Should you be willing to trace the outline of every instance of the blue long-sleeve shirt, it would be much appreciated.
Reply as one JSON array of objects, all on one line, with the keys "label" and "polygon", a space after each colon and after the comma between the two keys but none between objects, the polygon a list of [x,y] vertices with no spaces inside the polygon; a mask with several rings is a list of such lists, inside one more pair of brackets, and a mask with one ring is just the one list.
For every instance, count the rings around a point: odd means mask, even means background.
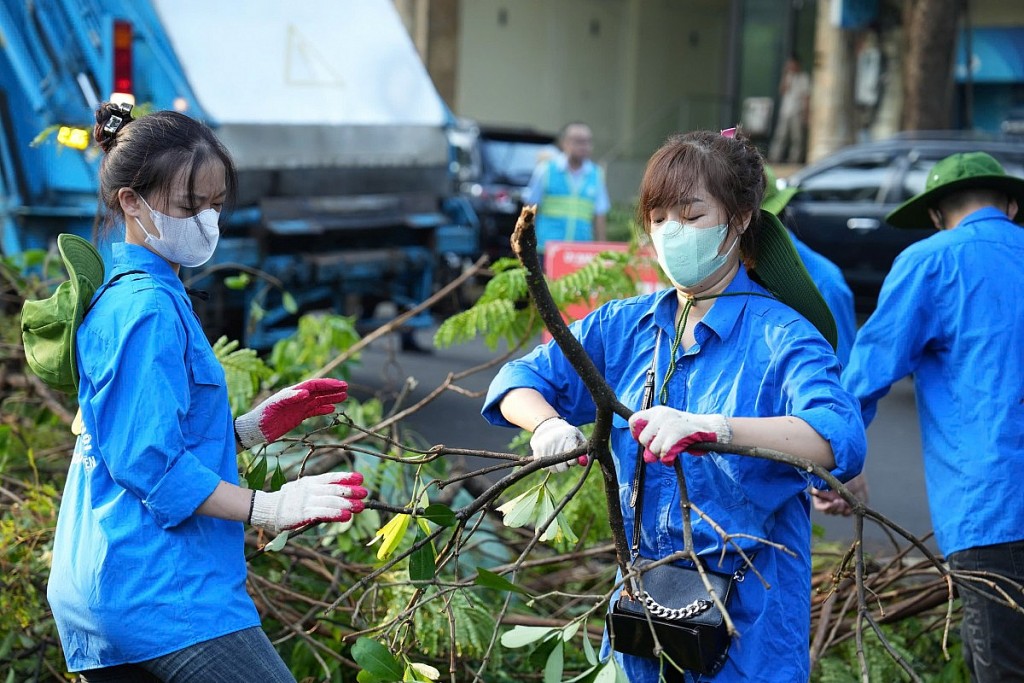
[{"label": "blue long-sleeve shirt", "polygon": [[840,268],[824,256],[813,250],[800,240],[790,231],[790,235],[797,252],[811,277],[832,313],[837,329],[837,341],[836,354],[844,368],[848,363],[850,352],[857,332],[854,296],[845,279]]},{"label": "blue long-sleeve shirt", "polygon": [[246,586],[243,524],[194,514],[221,481],[238,483],[233,425],[223,372],[201,328],[181,281],[163,259],[142,247],[121,243],[113,245],[112,276],[131,269],[146,272],[122,277],[101,295],[78,330],[76,348],[80,379],[79,400],[83,420],[61,502],[47,594],[70,670],[76,671],[146,660],[260,623]]},{"label": "blue long-sleeve shirt", "polygon": [[[764,295],[767,291],[751,280],[742,266],[726,292],[754,292],[759,295],[719,297],[695,328],[696,345],[680,353],[668,387],[668,406],[687,411],[741,417],[795,416],[805,421],[832,446],[836,462],[835,475],[846,480],[861,471],[866,445],[857,403],[839,384],[839,365],[834,352],[813,326],[790,308]],[[730,533],[766,538],[792,549],[794,557],[741,536],[734,540],[746,549],[757,550],[755,565],[772,589],[751,576],[738,586],[728,608],[741,635],[734,641],[727,663],[714,681],[807,680],[810,596],[810,528],[805,473],[785,465],[737,455],[710,453],[702,457],[681,455],[691,500]],[[661,329],[655,397],[659,397],[671,354],[677,298],[674,289],[608,303],[570,327],[622,403],[635,410],[640,408],[645,374],[652,362],[657,331]],[[594,420],[596,408],[587,390],[557,345],[550,343],[503,367],[491,384],[482,413],[493,424],[511,426],[500,414],[500,401],[512,388],[535,388],[568,421],[579,426]],[[683,549],[680,497],[673,468],[651,463],[645,474],[640,554],[656,559]],[[611,443],[619,484],[620,501],[627,537],[631,537],[635,515],[629,503],[638,447],[624,419],[614,416]],[[718,571],[732,571],[740,565],[739,555],[729,551],[724,569],[716,561],[723,542],[719,534],[693,514],[694,547]],[[658,667],[655,661],[627,656],[620,658],[631,681],[656,681]]]},{"label": "blue long-sleeve shirt", "polygon": [[943,553],[1024,539],[1024,496],[1019,489],[1024,472],[1024,230],[995,208],[986,208],[968,215],[958,226],[911,245],[898,256],[883,285],[876,310],[859,331],[844,378],[845,385],[860,399],[865,423],[871,423],[879,402],[895,381],[913,373],[923,446],[925,478],[936,540]]}]

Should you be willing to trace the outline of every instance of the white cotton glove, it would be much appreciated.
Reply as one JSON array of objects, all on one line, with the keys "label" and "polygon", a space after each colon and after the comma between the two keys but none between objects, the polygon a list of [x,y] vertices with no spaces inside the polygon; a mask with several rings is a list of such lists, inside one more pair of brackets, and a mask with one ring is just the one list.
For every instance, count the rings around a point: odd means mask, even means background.
[{"label": "white cotton glove", "polygon": [[367,490],[360,485],[364,479],[359,472],[330,472],[319,475],[303,477],[283,485],[279,491],[270,493],[257,490],[254,494],[249,522],[252,526],[263,529],[275,536],[283,531],[295,529],[310,523],[333,521],[345,522],[365,508],[361,499],[367,497]]},{"label": "white cotton glove", "polygon": [[631,432],[636,440],[645,447],[644,462],[651,463],[657,460],[668,465],[672,464],[680,452],[687,451],[694,455],[704,455],[706,451],[696,451],[689,449],[693,444],[703,442],[731,443],[732,431],[724,415],[718,414],[694,414],[663,406],[654,407],[633,413],[629,421]]},{"label": "white cotton glove", "polygon": [[244,448],[249,449],[261,443],[271,443],[310,417],[331,414],[335,411],[335,405],[347,399],[347,382],[329,378],[322,378],[305,381],[277,392],[247,413],[237,418],[234,423],[237,438]]},{"label": "white cotton glove", "polygon": [[[560,417],[554,417],[542,421],[535,429],[530,440],[533,459],[568,452],[586,443],[586,438],[580,430]],[[555,472],[563,472],[568,470],[571,462],[560,462],[546,467]],[[579,464],[585,466],[589,463],[589,455],[583,455],[578,458]]]}]

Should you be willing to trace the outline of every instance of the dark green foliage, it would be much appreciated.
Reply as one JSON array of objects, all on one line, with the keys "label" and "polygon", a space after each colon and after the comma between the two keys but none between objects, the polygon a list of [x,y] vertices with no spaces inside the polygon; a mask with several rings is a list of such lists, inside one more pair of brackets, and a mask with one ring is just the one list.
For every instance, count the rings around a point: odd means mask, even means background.
[{"label": "dark green foliage", "polygon": [[[950,658],[947,662],[942,655],[942,623],[931,620],[926,623],[932,626],[927,629],[925,623],[918,619],[906,619],[896,624],[883,626],[886,639],[922,679],[931,683],[967,683],[969,679],[962,655],[959,638],[954,627],[951,633],[948,647]],[[855,640],[851,638],[831,649],[812,675],[812,683],[858,683],[862,680],[856,650]],[[889,655],[881,644],[876,634],[869,628],[865,628],[864,642],[870,680],[885,683],[912,680]]]}]

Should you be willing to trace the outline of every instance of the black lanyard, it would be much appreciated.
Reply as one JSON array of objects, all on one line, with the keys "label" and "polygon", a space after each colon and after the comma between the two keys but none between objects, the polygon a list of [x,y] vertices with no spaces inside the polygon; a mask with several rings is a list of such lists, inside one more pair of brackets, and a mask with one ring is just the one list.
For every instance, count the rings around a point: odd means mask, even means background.
[{"label": "black lanyard", "polygon": [[[636,456],[637,462],[633,482],[633,489],[629,504],[635,509],[634,524],[631,549],[632,559],[635,560],[639,552],[640,542],[641,517],[645,467],[645,462],[643,457],[645,448],[642,444],[638,443]],[[657,331],[652,363],[646,374],[643,393],[641,410],[651,408],[653,404],[656,370],[660,345],[661,331],[660,326]]]}]

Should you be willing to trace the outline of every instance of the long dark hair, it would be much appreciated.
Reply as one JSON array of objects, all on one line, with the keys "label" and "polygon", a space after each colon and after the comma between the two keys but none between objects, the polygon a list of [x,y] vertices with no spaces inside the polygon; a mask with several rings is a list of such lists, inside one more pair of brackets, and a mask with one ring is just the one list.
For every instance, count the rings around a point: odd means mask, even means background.
[{"label": "long dark hair", "polygon": [[118,197],[118,190],[128,187],[144,198],[158,192],[168,196],[174,182],[180,178],[184,169],[188,198],[195,206],[195,176],[204,166],[216,159],[224,165],[227,188],[226,206],[232,205],[237,189],[237,172],[231,156],[209,127],[190,117],[174,111],[160,111],[134,119],[124,113],[119,105],[104,102],[97,110],[93,137],[105,154],[100,169],[100,199],[105,208],[105,219],[97,233],[106,238],[123,214]]}]

